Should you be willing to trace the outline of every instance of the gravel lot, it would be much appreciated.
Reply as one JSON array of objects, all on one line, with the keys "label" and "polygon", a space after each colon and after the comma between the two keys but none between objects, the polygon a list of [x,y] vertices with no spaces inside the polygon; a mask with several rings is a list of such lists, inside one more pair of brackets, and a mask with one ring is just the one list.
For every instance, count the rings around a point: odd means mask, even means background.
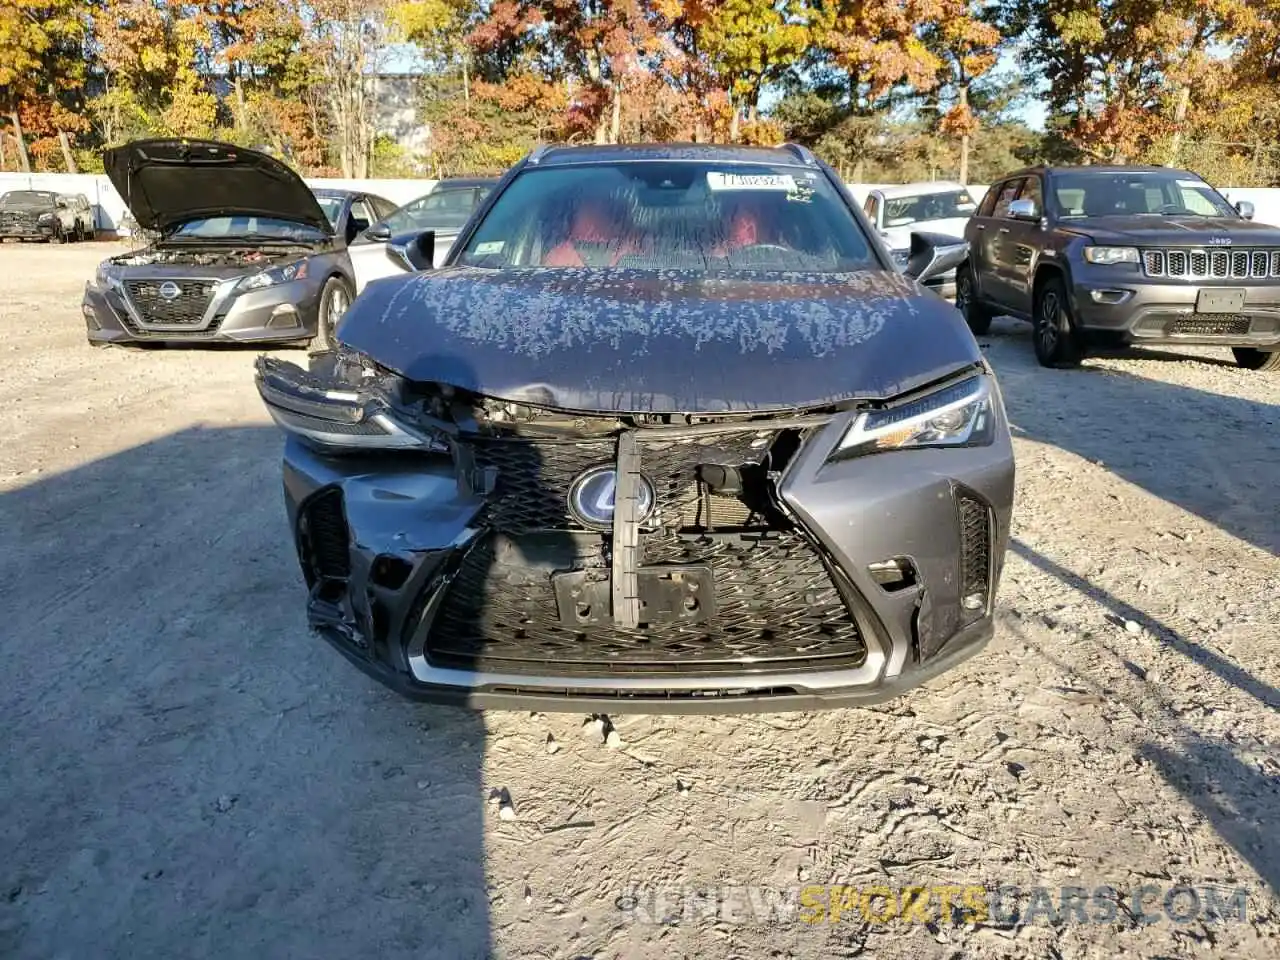
[{"label": "gravel lot", "polygon": [[[308,634],[279,491],[278,439],[251,385],[252,350],[93,350],[84,343],[80,286],[112,244],[62,248],[8,245],[0,251],[0,627],[6,666],[0,700],[5,729],[0,774],[0,957],[701,957],[890,958],[1277,957],[1280,877],[1280,514],[1280,377],[1237,370],[1215,351],[1105,358],[1072,373],[1037,369],[1024,326],[1000,322],[984,341],[1000,373],[1019,447],[1019,501],[997,637],[987,653],[927,688],[878,709],[738,718],[618,717],[612,746],[575,715],[484,714],[409,704],[382,690]],[[1116,887],[1122,904],[1111,922],[1082,923],[1077,915],[972,924],[870,923],[852,906],[838,923],[753,919],[747,893],[712,917],[702,904],[677,924],[648,923],[648,891],[832,885],[1000,885]],[[1157,922],[1140,923],[1129,896],[1143,884],[1248,887],[1247,920],[1171,922],[1153,897]],[[513,811],[488,799],[507,790]]]}]

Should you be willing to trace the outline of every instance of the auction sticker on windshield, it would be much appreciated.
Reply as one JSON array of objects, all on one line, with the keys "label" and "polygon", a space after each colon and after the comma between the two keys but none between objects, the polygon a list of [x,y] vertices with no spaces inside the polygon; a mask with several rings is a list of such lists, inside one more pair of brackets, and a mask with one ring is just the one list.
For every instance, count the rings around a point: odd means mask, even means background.
[{"label": "auction sticker on windshield", "polygon": [[794,177],[786,174],[769,174],[753,175],[717,172],[707,173],[708,188],[713,191],[742,190],[774,190],[790,192],[796,191],[797,187]]}]

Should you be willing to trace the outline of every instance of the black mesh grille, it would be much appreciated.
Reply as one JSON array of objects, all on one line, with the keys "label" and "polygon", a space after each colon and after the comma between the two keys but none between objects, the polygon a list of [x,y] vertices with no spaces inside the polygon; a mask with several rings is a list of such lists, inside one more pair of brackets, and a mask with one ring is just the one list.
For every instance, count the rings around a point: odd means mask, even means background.
[{"label": "black mesh grille", "polygon": [[1177,318],[1172,324],[1169,333],[1175,335],[1224,336],[1243,336],[1249,333],[1252,317],[1232,314],[1204,314]]},{"label": "black mesh grille", "polygon": [[700,674],[858,666],[865,660],[866,647],[820,557],[798,533],[736,534],[650,538],[645,544],[646,563],[709,564],[715,575],[717,614],[705,623],[666,623],[626,630],[607,624],[578,627],[561,626],[548,570],[499,564],[490,541],[477,545],[462,563],[427,644],[432,664],[514,673],[574,673],[593,672],[668,673],[689,670]]},{"label": "black mesh grille", "polygon": [[[477,465],[497,467],[497,486],[487,508],[485,522],[497,532],[517,534],[541,530],[584,530],[568,511],[568,492],[573,479],[589,467],[613,462],[617,452],[615,440],[563,441],[488,438],[474,443]],[[751,431],[666,441],[640,436],[642,471],[655,489],[655,508],[644,525],[647,529],[687,525],[684,521],[699,508],[699,493],[695,472],[698,464],[710,462],[738,465],[758,462],[764,457],[775,435],[771,431]]]},{"label": "black mesh grille", "polygon": [[300,531],[312,570],[317,578],[346,580],[350,574],[350,559],[347,530],[341,494],[338,490],[329,490],[314,497],[307,503],[301,519],[302,527]]},{"label": "black mesh grille", "polygon": [[203,280],[169,280],[126,280],[124,285],[131,301],[143,322],[151,324],[175,324],[195,326],[201,324],[213,294],[215,282]]},{"label": "black mesh grille", "polygon": [[758,491],[738,497],[707,494],[697,478],[699,464],[722,464],[762,472],[777,432],[752,428],[695,438],[663,438],[662,430],[639,431],[640,471],[655,487],[655,510],[642,526],[639,563],[644,567],[671,565],[709,567],[715,582],[715,613],[704,621],[644,622],[637,628],[621,628],[608,618],[592,623],[562,624],[551,577],[555,572],[593,570],[608,578],[612,532],[587,532],[567,511],[569,485],[584,468],[614,461],[617,443],[612,439],[574,444],[516,439],[483,441],[474,445],[479,463],[498,467],[497,486],[484,515],[490,534],[467,555],[451,584],[427,645],[428,658],[437,665],[529,674],[607,672],[668,674],[682,670],[728,674],[751,670],[857,666],[865,660],[866,646],[819,553],[769,505],[756,502]]},{"label": "black mesh grille", "polygon": [[480,440],[473,445],[478,466],[497,467],[497,485],[486,510],[485,521],[493,529],[503,533],[517,534],[540,530],[575,530],[583,528],[568,513],[568,493],[571,482],[582,471],[594,465],[612,463],[615,456],[615,443],[612,439],[580,442],[532,442],[517,438]]},{"label": "black mesh grille", "polygon": [[977,594],[982,594],[984,608],[989,587],[990,567],[990,511],[985,503],[961,491],[957,496],[961,544],[961,598]]}]

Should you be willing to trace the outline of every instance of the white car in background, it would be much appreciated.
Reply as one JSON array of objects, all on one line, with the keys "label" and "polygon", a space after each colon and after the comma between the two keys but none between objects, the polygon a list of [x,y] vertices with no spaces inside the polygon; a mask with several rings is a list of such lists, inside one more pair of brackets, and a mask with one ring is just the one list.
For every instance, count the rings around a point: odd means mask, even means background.
[{"label": "white car in background", "polygon": [[[975,211],[981,198],[959,183],[944,181],[933,181],[875,188],[869,191],[863,206],[864,212],[890,248],[899,267],[906,267],[912,232],[938,233],[963,238],[966,224]],[[942,296],[951,300],[955,294],[954,277],[948,277],[930,285]]]},{"label": "white car in background", "polygon": [[430,230],[436,232],[433,256],[434,265],[439,266],[449,251],[460,230],[498,182],[498,178],[453,178],[439,181],[427,194],[404,205],[372,224],[348,246],[358,295],[371,280],[408,271],[409,267],[387,245],[395,238]]}]

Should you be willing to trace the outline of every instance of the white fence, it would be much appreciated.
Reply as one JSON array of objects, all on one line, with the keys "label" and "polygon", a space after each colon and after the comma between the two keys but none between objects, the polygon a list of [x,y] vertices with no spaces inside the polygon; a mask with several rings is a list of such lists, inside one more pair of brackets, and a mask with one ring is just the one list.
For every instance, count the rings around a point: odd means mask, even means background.
[{"label": "white fence", "polygon": [[[108,231],[116,229],[126,211],[124,202],[105,175],[40,173],[36,174],[0,173],[0,194],[10,190],[30,189],[83,194],[94,207],[97,229]],[[307,179],[307,183],[315,188],[325,187],[358,189],[378,195],[398,204],[406,203],[429,192],[437,181],[430,179],[378,179],[356,180],[334,179]]]},{"label": "white fence", "polygon": [[[104,175],[40,174],[0,173],[0,193],[16,189],[35,189],[84,194],[93,205],[98,230],[116,230],[126,209],[121,198]],[[350,188],[372,192],[400,205],[429,192],[437,181],[430,179],[379,179],[357,180],[333,179],[306,179],[312,187]],[[1280,188],[1225,188],[1221,191],[1233,202],[1247,200],[1255,205],[1255,221],[1280,226]],[[868,191],[886,184],[848,184],[850,191],[862,203]],[[970,184],[969,189],[978,202],[988,187]]]}]

